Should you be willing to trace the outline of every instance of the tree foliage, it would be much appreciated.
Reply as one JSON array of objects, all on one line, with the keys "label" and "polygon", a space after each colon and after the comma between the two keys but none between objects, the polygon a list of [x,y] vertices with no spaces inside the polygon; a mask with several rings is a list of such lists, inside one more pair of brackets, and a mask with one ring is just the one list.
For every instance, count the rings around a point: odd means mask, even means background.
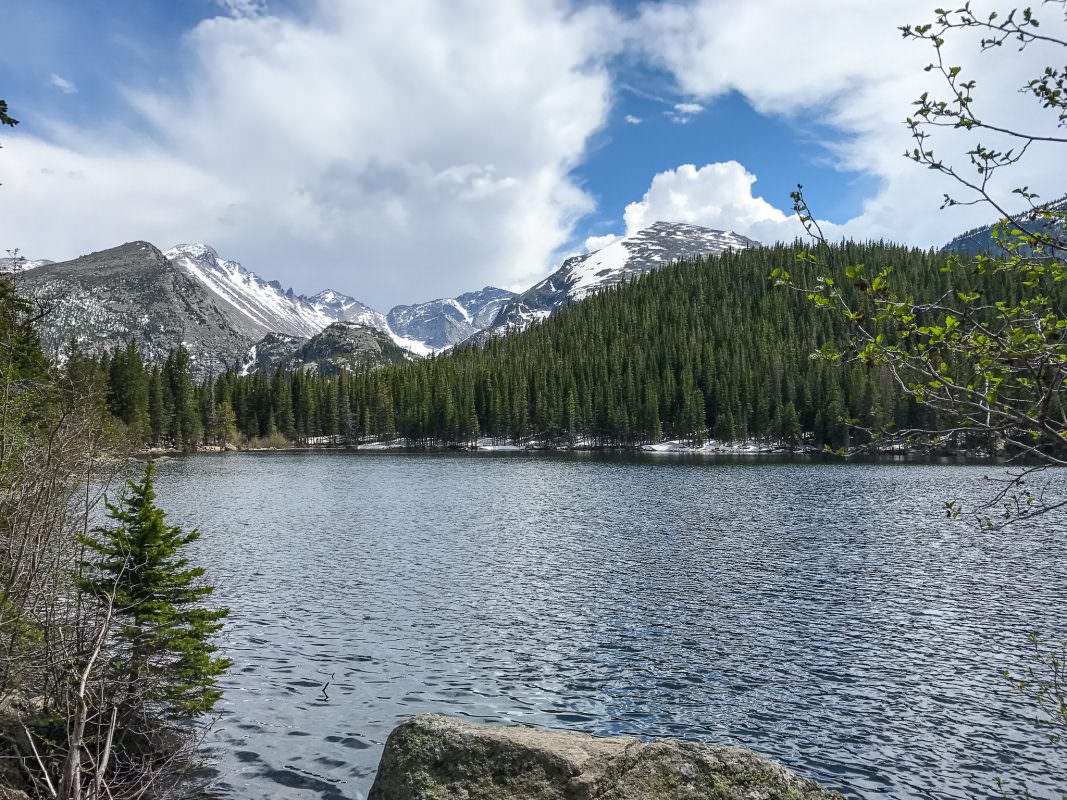
[{"label": "tree foliage", "polygon": [[[1049,65],[1019,89],[1049,114],[1049,124],[1040,130],[1020,131],[1009,122],[988,119],[977,111],[978,83],[944,58],[946,39],[962,31],[978,32],[981,51],[992,51],[1011,43],[1020,50],[1044,46],[1061,55],[1067,41],[1045,31],[1030,8],[979,17],[967,4],[957,10],[937,10],[935,22],[902,27],[903,36],[932,46],[935,58],[925,69],[941,78],[945,94],[922,93],[906,123],[914,143],[906,157],[952,181],[957,189],[944,195],[943,207],[985,204],[1001,218],[994,230],[990,250],[973,256],[952,254],[940,268],[948,278],[942,293],[918,297],[891,263],[880,260],[844,259],[828,244],[800,186],[794,194],[794,207],[816,245],[798,256],[807,269],[819,272],[814,283],[799,279],[786,267],[771,273],[778,283],[802,290],[816,306],[836,310],[851,326],[846,347],[823,347],[820,357],[849,369],[859,364],[886,371],[903,393],[932,412],[933,427],[866,430],[878,444],[912,436],[978,435],[1005,444],[1020,463],[1037,462],[1011,472],[977,513],[984,525],[1003,525],[1066,507],[1067,501],[1053,491],[1057,482],[1036,483],[1045,465],[1067,466],[1067,304],[1063,287],[1067,284],[1067,202],[1042,203],[1026,185],[1012,191],[1025,210],[1013,213],[1004,197],[994,192],[994,178],[1040,149],[1047,159],[1053,147],[1067,143],[1067,96],[1064,92],[1065,70]],[[962,160],[946,158],[933,150],[937,131],[948,127],[972,138]],[[1045,6],[1066,8],[1065,0],[1052,0]]]},{"label": "tree foliage", "polygon": [[129,481],[119,502],[106,504],[111,525],[96,528],[80,540],[94,557],[85,563],[80,585],[84,591],[113,606],[120,637],[128,645],[111,666],[119,680],[127,681],[132,689],[125,699],[136,698],[137,705],[132,710],[143,714],[142,703],[158,704],[169,718],[193,718],[211,710],[221,695],[215,681],[231,663],[215,656],[214,637],[229,611],[204,605],[214,588],[202,582],[204,568],[191,565],[183,549],[200,536],[196,530],[188,532],[165,523],[165,513],[155,504],[154,467],[150,461],[140,481]]}]

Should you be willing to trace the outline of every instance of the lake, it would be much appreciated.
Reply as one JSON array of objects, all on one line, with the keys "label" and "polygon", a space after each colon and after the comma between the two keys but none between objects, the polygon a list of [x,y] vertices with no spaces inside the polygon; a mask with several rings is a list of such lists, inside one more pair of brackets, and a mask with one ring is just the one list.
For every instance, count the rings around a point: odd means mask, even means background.
[{"label": "lake", "polygon": [[364,798],[386,737],[397,721],[415,713],[436,712],[608,734],[676,737],[751,747],[856,798],[978,798],[995,796],[997,774],[1045,799],[1067,786],[1067,747],[1053,748],[1027,718],[1032,710],[999,673],[1026,667],[1028,631],[1067,639],[1067,529],[1046,525],[1026,531],[984,533],[944,518],[942,500],[983,496],[993,466],[813,463],[805,460],[561,454],[266,453],[203,455],[160,462],[157,492],[173,523],[202,530],[194,552],[232,613],[221,645],[234,663],[209,749],[215,761],[214,793],[221,798]]}]

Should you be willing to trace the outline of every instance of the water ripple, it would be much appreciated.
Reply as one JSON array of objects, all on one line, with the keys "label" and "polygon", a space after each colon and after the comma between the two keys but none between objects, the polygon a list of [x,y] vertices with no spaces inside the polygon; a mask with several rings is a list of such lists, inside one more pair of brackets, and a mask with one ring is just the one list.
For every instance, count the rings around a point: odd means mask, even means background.
[{"label": "water ripple", "polygon": [[857,798],[983,798],[995,796],[995,775],[1027,785],[1035,798],[1051,798],[1067,784],[1067,758],[1035,733],[1001,671],[1020,669],[1029,630],[1067,637],[1067,531],[1047,529],[1012,535],[980,533],[943,521],[937,509],[940,498],[977,496],[989,467],[783,463],[545,456],[233,454],[161,463],[158,492],[174,523],[202,529],[198,555],[233,613],[222,644],[233,664],[212,749],[219,775],[214,790],[221,798],[362,798],[369,787],[386,735],[401,718],[424,711],[614,734],[679,737],[753,747]]}]

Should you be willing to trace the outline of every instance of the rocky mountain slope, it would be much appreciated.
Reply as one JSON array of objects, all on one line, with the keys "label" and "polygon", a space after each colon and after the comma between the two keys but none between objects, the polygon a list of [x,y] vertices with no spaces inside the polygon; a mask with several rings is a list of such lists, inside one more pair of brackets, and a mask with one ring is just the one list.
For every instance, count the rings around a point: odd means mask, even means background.
[{"label": "rocky mountain slope", "polygon": [[182,244],[165,251],[164,255],[193,279],[199,282],[212,294],[217,306],[221,309],[236,329],[246,333],[253,339],[258,339],[271,332],[307,338],[315,334],[337,319],[316,308],[291,291],[283,291],[279,283],[266,281],[237,262],[221,258],[212,247],[202,244]]},{"label": "rocky mountain slope", "polygon": [[253,340],[254,325],[236,327],[233,317],[217,305],[216,296],[150,243],[135,241],[66,262],[42,265],[20,274],[16,289],[46,310],[41,334],[45,348],[59,356],[73,339],[80,348],[95,354],[136,340],[149,361],[162,362],[170,349],[184,343],[199,374],[216,371],[240,362]]},{"label": "rocky mountain slope", "polygon": [[266,374],[273,374],[279,367],[288,366],[293,357],[309,340],[308,338],[276,333],[269,333],[250,348],[239,370],[243,374],[262,372]]},{"label": "rocky mountain slope", "polygon": [[[995,223],[968,230],[957,236],[942,248],[942,252],[954,253],[962,255],[974,255],[992,253],[997,249],[997,244],[993,236]],[[1067,195],[1041,207],[1060,212],[1067,210]],[[1050,230],[1048,220],[1037,220],[1029,230],[1033,230],[1037,232],[1046,232]]]},{"label": "rocky mountain slope", "polygon": [[267,281],[245,268],[238,262],[221,258],[212,247],[202,244],[183,244],[167,250],[164,254],[214,294],[220,307],[240,330],[247,331],[255,339],[274,333],[307,339],[320,332],[333,322],[352,322],[380,331],[393,339],[394,343],[417,354],[424,355],[440,347],[426,343],[422,338],[391,329],[386,315],[347,295],[328,289],[310,297],[295,294],[291,289],[283,290],[278,281]]},{"label": "rocky mountain slope", "polygon": [[333,323],[301,345],[281,364],[288,370],[310,370],[324,374],[335,374],[345,369],[351,370],[370,365],[402,363],[419,357],[397,345],[390,336],[381,331],[356,322],[342,321]]},{"label": "rocky mountain slope", "polygon": [[505,304],[491,324],[482,335],[494,335],[520,330],[593,293],[621,283],[645,272],[664,267],[680,260],[716,255],[731,249],[740,250],[759,245],[755,241],[735,233],[681,223],[656,222],[652,226],[594,252],[569,258],[554,273]]},{"label": "rocky mountain slope", "polygon": [[332,321],[354,322],[368,326],[384,332],[388,330],[386,315],[347,295],[328,289],[310,297],[300,297],[316,311]]},{"label": "rocky mountain slope", "polygon": [[387,317],[388,325],[395,333],[408,339],[420,341],[433,350],[442,350],[464,341],[485,328],[493,321],[501,309],[516,293],[488,286],[479,291],[466,293],[454,298],[444,298],[413,305],[398,305],[389,311]]}]

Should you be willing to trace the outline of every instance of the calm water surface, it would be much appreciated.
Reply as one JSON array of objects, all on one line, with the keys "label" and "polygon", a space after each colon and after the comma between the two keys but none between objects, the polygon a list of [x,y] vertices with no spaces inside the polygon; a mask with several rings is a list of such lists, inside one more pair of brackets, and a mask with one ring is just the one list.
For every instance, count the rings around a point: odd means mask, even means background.
[{"label": "calm water surface", "polygon": [[1053,749],[1027,721],[1025,708],[999,673],[1024,666],[1027,631],[1067,637],[1067,529],[985,534],[948,522],[937,511],[943,498],[976,496],[990,467],[789,463],[532,455],[227,454],[161,462],[158,492],[174,523],[202,529],[196,552],[232,615],[222,644],[234,663],[213,744],[217,795],[226,798],[364,798],[388,731],[407,715],[429,711],[609,734],[680,737],[752,747],[857,798],[978,798],[994,796],[997,774],[1027,784],[1036,798],[1052,798],[1067,785],[1067,748]]}]

